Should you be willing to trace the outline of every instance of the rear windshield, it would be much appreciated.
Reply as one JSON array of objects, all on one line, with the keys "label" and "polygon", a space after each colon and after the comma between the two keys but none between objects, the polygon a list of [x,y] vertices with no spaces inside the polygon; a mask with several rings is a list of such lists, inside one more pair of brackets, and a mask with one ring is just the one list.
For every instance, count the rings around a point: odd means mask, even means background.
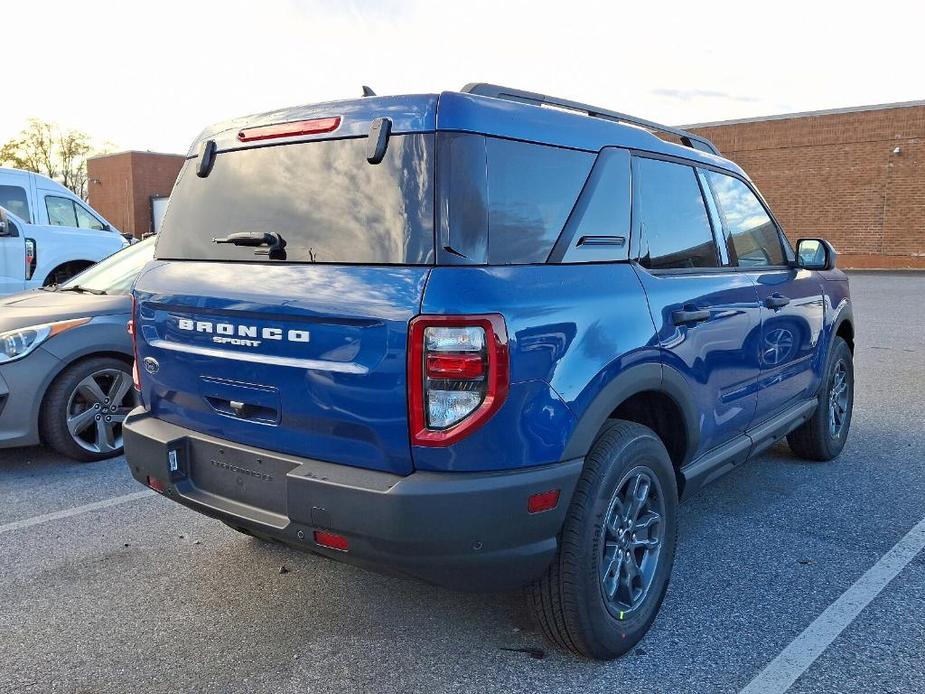
[{"label": "rear windshield", "polygon": [[274,261],[356,264],[431,264],[434,260],[434,136],[430,134],[392,135],[384,160],[375,166],[367,163],[367,138],[332,140],[254,148],[219,153],[207,178],[196,175],[197,158],[186,161],[170,199],[155,253],[158,259],[183,259],[268,262],[267,249],[213,242],[238,232],[275,233],[285,241],[285,256]]}]

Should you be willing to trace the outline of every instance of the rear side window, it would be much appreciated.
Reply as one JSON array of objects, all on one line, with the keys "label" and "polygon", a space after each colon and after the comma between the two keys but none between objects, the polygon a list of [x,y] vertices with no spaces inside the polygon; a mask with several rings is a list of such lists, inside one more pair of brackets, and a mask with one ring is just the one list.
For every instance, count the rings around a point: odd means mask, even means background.
[{"label": "rear side window", "polygon": [[434,259],[434,136],[430,134],[392,135],[384,159],[374,166],[367,162],[367,138],[331,140],[243,149],[219,153],[207,178],[196,176],[196,159],[188,160],[182,170],[165,215],[156,250],[157,258],[268,262],[267,249],[213,242],[238,232],[277,233],[286,242],[285,253],[271,261],[358,264],[429,264]]},{"label": "rear side window", "polygon": [[785,257],[779,233],[776,226],[761,203],[745,183],[734,177],[707,170],[706,175],[714,194],[718,210],[723,223],[724,231],[733,261],[737,259],[738,265],[743,267],[777,265],[785,265]]},{"label": "rear side window", "polygon": [[21,186],[4,185],[0,185],[0,205],[27,222],[31,222],[31,216],[28,201],[25,190]]},{"label": "rear side window", "polygon": [[595,155],[585,152],[489,137],[486,141],[489,226],[488,263],[493,264],[511,264],[544,263],[564,226],[594,163]]},{"label": "rear side window", "polygon": [[634,162],[634,224],[643,244],[641,261],[644,266],[653,269],[669,269],[715,267],[719,265],[716,246],[699,183],[692,167],[655,159],[637,158]]}]

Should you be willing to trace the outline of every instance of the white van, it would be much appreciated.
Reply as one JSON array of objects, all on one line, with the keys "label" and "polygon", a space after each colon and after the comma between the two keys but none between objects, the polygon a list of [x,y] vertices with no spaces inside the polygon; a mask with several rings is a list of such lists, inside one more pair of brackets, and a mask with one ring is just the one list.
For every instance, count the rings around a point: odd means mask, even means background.
[{"label": "white van", "polygon": [[117,230],[82,200],[65,187],[47,177],[26,171],[0,167],[0,208],[6,209],[8,222],[0,232],[0,295],[63,282],[84,269],[123,247],[127,243]]}]

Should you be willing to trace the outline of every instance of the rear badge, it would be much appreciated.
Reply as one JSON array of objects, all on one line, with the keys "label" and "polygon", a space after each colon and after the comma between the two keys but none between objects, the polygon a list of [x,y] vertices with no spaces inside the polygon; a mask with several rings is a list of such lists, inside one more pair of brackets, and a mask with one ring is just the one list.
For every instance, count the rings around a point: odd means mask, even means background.
[{"label": "rear badge", "polygon": [[146,371],[151,374],[156,374],[159,369],[159,364],[157,360],[151,357],[147,357],[143,360],[143,364]]},{"label": "rear badge", "polygon": [[176,450],[170,450],[168,453],[168,466],[170,472],[176,472],[178,469],[178,458]]}]

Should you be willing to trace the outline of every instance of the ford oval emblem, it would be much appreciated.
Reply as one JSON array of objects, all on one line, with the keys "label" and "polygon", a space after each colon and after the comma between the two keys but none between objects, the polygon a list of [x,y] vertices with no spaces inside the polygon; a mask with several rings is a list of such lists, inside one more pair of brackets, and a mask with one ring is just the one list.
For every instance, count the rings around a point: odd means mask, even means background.
[{"label": "ford oval emblem", "polygon": [[156,374],[159,369],[159,364],[157,360],[151,357],[147,357],[143,360],[143,364],[146,371],[151,374]]}]

